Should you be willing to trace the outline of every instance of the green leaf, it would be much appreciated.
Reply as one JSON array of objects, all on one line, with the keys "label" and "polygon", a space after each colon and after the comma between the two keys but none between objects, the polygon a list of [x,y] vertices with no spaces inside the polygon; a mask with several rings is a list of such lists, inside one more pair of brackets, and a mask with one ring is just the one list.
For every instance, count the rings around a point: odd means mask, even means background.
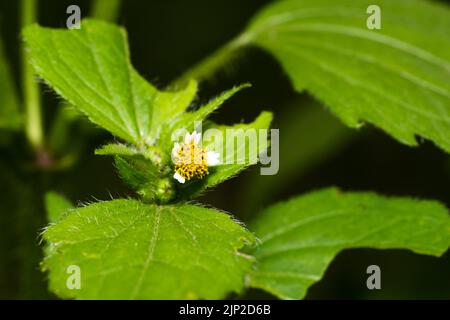
[{"label": "green leaf", "polygon": [[[84,19],[80,30],[61,30],[45,28],[34,25],[24,29],[24,38],[30,50],[31,61],[37,73],[71,104],[89,116],[91,121],[105,128],[132,145],[112,144],[97,150],[97,154],[116,156],[116,165],[122,178],[148,201],[156,200],[161,203],[172,200],[174,193],[172,165],[170,157],[174,142],[172,137],[176,130],[188,130],[192,132],[197,123],[204,120],[235,93],[251,85],[244,84],[226,91],[206,104],[192,111],[188,109],[196,94],[198,87],[196,81],[190,80],[184,89],[177,91],[161,92],[141,78],[131,66],[125,31],[113,25],[95,20]],[[193,193],[218,183],[242,170],[246,165],[223,167],[205,181],[199,183]],[[260,126],[265,128],[269,126],[271,116],[266,114],[247,127]]]},{"label": "green leaf", "polygon": [[225,91],[218,96],[211,100],[211,101],[194,112],[190,113],[185,113],[189,121],[201,121],[207,118],[210,114],[216,110],[225,102],[237,93],[243,89],[251,87],[251,83],[245,83],[241,85],[236,86],[229,90]]},{"label": "green leaf", "polygon": [[165,126],[160,126],[160,124],[171,123],[173,119],[183,114],[189,106],[194,99],[198,89],[198,85],[196,81],[191,80],[187,85],[185,89],[181,91],[171,92],[162,92],[158,95],[158,99],[155,100],[155,111],[157,112],[153,120],[153,127],[157,128],[161,127],[163,130]]},{"label": "green leaf", "polygon": [[[429,139],[450,153],[450,10],[446,6],[431,2],[415,0],[291,0],[274,2],[256,16],[242,38],[267,50],[280,61],[297,91],[307,90],[322,101],[349,127],[358,127],[363,120],[381,128],[401,142],[412,146],[417,145],[415,134]],[[369,15],[366,11],[369,5],[378,5],[381,9],[381,30],[370,30],[365,26]]]},{"label": "green leaf", "polygon": [[47,220],[51,223],[58,221],[60,217],[62,217],[64,213],[73,208],[73,204],[67,199],[63,196],[56,192],[50,191],[45,194],[45,206],[47,213]]},{"label": "green leaf", "polygon": [[123,181],[137,192],[147,202],[163,202],[165,203],[173,199],[174,193],[173,179],[167,179],[171,172],[169,167],[162,164],[167,162],[166,158],[159,148],[155,147],[149,147],[145,149],[138,150],[136,147],[117,143],[105,145],[95,151],[95,155],[110,155],[114,156],[115,164],[117,170]]},{"label": "green leaf", "polygon": [[417,253],[438,256],[444,253],[450,245],[450,221],[448,210],[438,202],[401,198],[389,198],[370,193],[343,193],[336,189],[326,189],[295,198],[289,201],[277,204],[265,210],[256,220],[251,228],[262,242],[253,254],[258,262],[257,268],[252,276],[251,285],[266,290],[283,299],[299,299],[304,297],[309,286],[320,280],[331,261],[342,249],[368,247],[381,249],[394,248],[411,250]]},{"label": "green leaf", "polygon": [[[72,211],[56,224],[49,227],[43,235],[45,240],[54,245],[55,249],[45,258],[44,265],[49,271],[50,289],[63,298],[96,299],[191,299],[195,298],[214,299],[222,298],[228,293],[241,291],[244,285],[244,275],[249,272],[254,259],[239,252],[244,245],[253,243],[254,239],[250,233],[226,214],[214,210],[192,205],[161,206],[144,204],[133,200],[115,200],[93,204]],[[80,266],[81,276],[81,290],[69,290],[65,284],[69,275],[65,272],[70,265]]]},{"label": "green leaf", "polygon": [[145,144],[150,145],[156,141],[159,127],[163,126],[169,115],[171,109],[177,112],[186,109],[195,94],[197,86],[192,80],[185,89],[179,92],[161,92],[147,82],[135,71],[131,65],[126,33],[123,29],[108,23],[85,18],[82,22],[82,29],[64,30],[45,28],[35,25],[24,28],[24,38],[30,51],[31,61],[38,75],[53,87],[55,91],[88,116],[91,121],[101,126],[117,136],[131,143],[141,146]]},{"label": "green leaf", "polygon": [[[205,129],[215,129],[223,134],[224,140],[222,145],[223,149],[221,150],[214,149],[214,140],[210,141],[204,141],[203,145],[210,151],[215,151],[222,155],[222,164],[215,167],[209,168],[210,173],[200,180],[189,182],[179,188],[181,198],[194,196],[198,195],[205,190],[233,177],[246,168],[256,163],[251,162],[249,158],[249,144],[246,133],[246,129],[269,129],[273,117],[271,112],[263,111],[253,122],[246,124],[238,124],[231,126],[211,124],[205,127]],[[257,134],[257,143],[259,155],[268,148],[268,141],[260,139],[258,131]],[[236,139],[234,144],[226,144],[226,129],[235,129],[234,133]],[[235,160],[235,164],[226,164],[226,161],[232,156],[236,156]],[[244,155],[245,159],[239,157],[240,153]],[[270,129],[267,133],[270,134]]]},{"label": "green leaf", "polygon": [[102,147],[96,149],[95,152],[96,155],[116,155],[132,157],[133,156],[139,155],[141,154],[139,150],[132,146],[124,145],[126,144],[114,143],[110,143],[112,144],[107,144],[102,146]]},{"label": "green leaf", "polygon": [[167,126],[161,127],[162,133],[161,143],[165,148],[169,154],[174,143],[172,135],[178,130],[186,129],[190,132],[195,131],[197,122],[202,122],[212,113],[218,109],[224,103],[238,92],[246,88],[251,87],[250,83],[246,83],[232,88],[223,92],[209,101],[206,105],[200,106],[196,111],[184,112],[186,108],[182,110],[176,110],[170,113],[168,116]]},{"label": "green leaf", "polygon": [[19,111],[19,103],[18,99],[17,92],[10,69],[6,60],[1,39],[0,40],[0,129],[16,130],[20,128],[22,123],[22,117]]},{"label": "green leaf", "polygon": [[118,172],[123,181],[125,182],[139,194],[143,197],[143,200],[150,202],[155,202],[157,201],[166,203],[172,199],[174,195],[173,188],[173,181],[167,178],[162,177],[161,171],[148,160],[141,156],[127,157],[115,156],[115,164]]}]

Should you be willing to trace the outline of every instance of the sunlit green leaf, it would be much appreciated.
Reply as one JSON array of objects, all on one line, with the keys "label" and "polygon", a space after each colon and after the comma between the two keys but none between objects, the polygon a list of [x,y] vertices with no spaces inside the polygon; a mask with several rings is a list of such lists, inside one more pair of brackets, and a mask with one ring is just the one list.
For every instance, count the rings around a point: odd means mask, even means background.
[{"label": "sunlit green leaf", "polygon": [[225,102],[242,89],[250,87],[251,85],[246,83],[232,88],[223,92],[218,96],[213,98],[206,104],[193,111],[183,113],[179,112],[171,112],[171,120],[167,122],[167,126],[163,126],[161,129],[162,133],[161,136],[161,144],[165,147],[167,151],[170,151],[174,142],[173,137],[177,130],[185,129],[187,132],[191,132],[195,130],[197,125],[205,120],[211,113],[215,111]]},{"label": "sunlit green leaf", "polygon": [[110,143],[112,144],[107,144],[102,146],[102,147],[96,149],[95,152],[96,155],[114,155],[129,156],[129,157],[138,155],[141,153],[135,147],[126,145],[125,144],[115,143]]},{"label": "sunlit green leaf", "polygon": [[275,205],[265,210],[254,222],[251,228],[262,242],[254,253],[258,263],[257,268],[252,277],[252,286],[264,289],[283,299],[299,299],[304,297],[308,288],[321,279],[328,265],[342,249],[368,247],[382,249],[392,248],[401,249],[408,249],[418,253],[438,256],[444,253],[450,246],[450,217],[447,209],[436,201],[426,201],[404,198],[389,198],[370,193],[343,193],[335,189],[327,189],[291,199]]},{"label": "sunlit green leaf", "polygon": [[[275,2],[257,14],[242,37],[245,41],[258,45],[273,54],[281,63],[297,91],[307,90],[322,101],[341,119],[351,127],[358,127],[361,122],[370,122],[381,128],[403,143],[410,145],[417,145],[415,134],[429,139],[450,153],[450,11],[448,7],[430,1],[410,0],[289,0]],[[381,29],[369,30],[365,24],[370,14],[366,13],[369,5],[378,5],[381,10]]]},{"label": "sunlit green leaf", "polygon": [[[132,200],[116,200],[94,204],[71,211],[56,224],[49,227],[44,234],[44,239],[56,248],[45,258],[44,265],[49,271],[50,289],[61,297],[85,299],[176,299],[201,298],[212,299],[223,298],[227,293],[242,291],[244,284],[244,275],[249,272],[254,259],[237,251],[247,244],[251,244],[254,240],[252,235],[228,215],[214,210],[191,205],[158,206],[145,204]],[[81,290],[70,290],[66,285],[68,275],[66,271],[69,265],[79,266],[81,273]]]},{"label": "sunlit green leaf", "polygon": [[172,111],[180,111],[186,108],[195,94],[197,86],[195,82],[191,81],[185,90],[178,92],[161,92],[142,78],[133,68],[130,61],[126,32],[121,28],[105,22],[86,19],[82,21],[82,29],[65,30],[45,28],[35,25],[25,28],[24,37],[30,51],[31,61],[39,76],[52,86],[55,91],[88,116],[91,121],[103,127],[115,135],[127,141],[138,145],[153,144],[157,138],[158,127],[163,126]]}]

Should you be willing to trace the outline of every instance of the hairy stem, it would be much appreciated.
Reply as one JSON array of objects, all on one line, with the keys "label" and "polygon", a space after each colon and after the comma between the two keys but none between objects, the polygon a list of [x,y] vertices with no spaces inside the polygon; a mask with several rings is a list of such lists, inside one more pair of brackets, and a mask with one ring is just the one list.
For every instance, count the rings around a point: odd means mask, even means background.
[{"label": "hairy stem", "polygon": [[[33,69],[29,62],[29,55],[26,50],[22,47],[22,69],[23,91],[23,95],[25,110],[25,128],[27,139],[34,150],[42,150],[44,146],[44,139],[40,95],[39,85],[35,78]],[[21,0],[21,27],[34,23],[36,19],[37,0]]]}]

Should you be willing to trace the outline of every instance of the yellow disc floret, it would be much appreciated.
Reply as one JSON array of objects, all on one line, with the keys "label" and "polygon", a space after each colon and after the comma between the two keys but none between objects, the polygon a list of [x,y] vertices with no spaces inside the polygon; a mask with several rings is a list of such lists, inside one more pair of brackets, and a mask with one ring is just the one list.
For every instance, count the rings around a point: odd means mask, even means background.
[{"label": "yellow disc floret", "polygon": [[175,163],[175,171],[187,180],[197,177],[201,178],[208,173],[208,166],[206,162],[206,150],[198,146],[194,142],[189,144],[183,144],[179,147],[176,158]]},{"label": "yellow disc floret", "polygon": [[194,131],[191,135],[187,133],[183,143],[175,143],[172,152],[172,157],[175,167],[175,171],[174,178],[181,183],[188,181],[194,178],[202,178],[208,174],[208,166],[217,165],[218,163],[218,154],[214,152],[209,152],[199,144],[201,138],[200,134]]}]

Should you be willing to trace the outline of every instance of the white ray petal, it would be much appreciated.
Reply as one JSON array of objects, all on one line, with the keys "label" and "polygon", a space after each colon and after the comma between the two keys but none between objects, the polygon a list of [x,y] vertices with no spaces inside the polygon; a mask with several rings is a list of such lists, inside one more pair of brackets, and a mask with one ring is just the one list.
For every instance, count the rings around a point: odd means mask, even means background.
[{"label": "white ray petal", "polygon": [[199,143],[201,139],[201,134],[196,132],[195,130],[192,134],[194,143],[196,144],[200,144]]},{"label": "white ray petal", "polygon": [[191,142],[192,138],[191,134],[187,133],[186,134],[184,140],[184,142],[185,144],[189,144]]},{"label": "white ray petal", "polygon": [[171,155],[172,153],[172,158],[174,158],[178,155],[179,147],[180,149],[180,144],[177,142],[175,142],[172,151]]},{"label": "white ray petal", "polygon": [[182,176],[177,172],[176,171],[173,177],[180,183],[184,184],[185,182],[185,178]]}]

